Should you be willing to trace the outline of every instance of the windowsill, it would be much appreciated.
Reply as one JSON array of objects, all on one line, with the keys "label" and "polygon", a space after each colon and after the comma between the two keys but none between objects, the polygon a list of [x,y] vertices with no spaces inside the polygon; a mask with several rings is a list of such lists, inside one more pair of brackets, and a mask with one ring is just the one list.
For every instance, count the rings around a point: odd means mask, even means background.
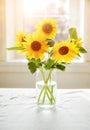
[{"label": "windowsill", "polygon": [[[20,61],[5,62],[0,62],[0,72],[28,72],[27,62],[26,61],[22,61],[18,60]],[[79,63],[72,63],[66,66],[66,68],[65,72],[82,72],[89,73],[90,71],[90,62],[83,62],[85,63],[81,62]]]}]

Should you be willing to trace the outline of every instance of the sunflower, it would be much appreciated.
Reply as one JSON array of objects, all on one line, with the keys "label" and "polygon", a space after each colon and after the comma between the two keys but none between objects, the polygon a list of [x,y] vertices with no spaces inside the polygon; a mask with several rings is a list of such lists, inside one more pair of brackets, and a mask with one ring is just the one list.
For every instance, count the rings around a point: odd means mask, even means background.
[{"label": "sunflower", "polygon": [[43,20],[38,24],[36,25],[36,29],[37,28],[40,33],[41,31],[41,35],[42,33],[45,37],[45,38],[49,39],[47,38],[51,38],[55,37],[56,34],[58,30],[57,27],[56,21],[54,19],[48,18]]},{"label": "sunflower", "polygon": [[74,43],[72,43],[68,41],[63,41],[60,43],[56,43],[53,48],[53,52],[52,56],[54,59],[55,60],[59,63],[63,62],[68,63],[78,55],[79,51],[79,50]]},{"label": "sunflower", "polygon": [[71,42],[74,42],[76,45],[81,47],[83,44],[82,38],[79,38],[75,39],[71,39]]},{"label": "sunflower", "polygon": [[[26,41],[25,40],[26,36],[25,32],[21,31],[16,35],[16,38],[15,47],[23,47],[23,45]],[[23,50],[16,50],[21,53],[25,51]]]},{"label": "sunflower", "polygon": [[82,38],[77,38],[75,41],[75,42],[78,46],[82,46],[83,45]]},{"label": "sunflower", "polygon": [[49,51],[49,46],[48,46],[46,41],[45,41],[44,37],[41,37],[41,35],[37,33],[33,33],[32,35],[28,35],[26,39],[26,43],[24,45],[25,50],[26,54],[26,56],[30,59],[34,58],[37,59],[43,59],[44,57],[44,53]]}]

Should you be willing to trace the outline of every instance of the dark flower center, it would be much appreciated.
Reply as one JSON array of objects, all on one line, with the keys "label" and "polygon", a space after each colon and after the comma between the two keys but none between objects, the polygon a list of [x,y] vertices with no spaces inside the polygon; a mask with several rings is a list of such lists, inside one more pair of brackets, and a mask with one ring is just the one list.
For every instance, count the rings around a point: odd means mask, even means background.
[{"label": "dark flower center", "polygon": [[69,48],[66,46],[64,46],[59,49],[59,53],[62,55],[65,55],[69,52]]},{"label": "dark flower center", "polygon": [[44,24],[42,28],[43,32],[48,33],[48,34],[52,32],[53,28],[51,24],[47,23],[48,24]]},{"label": "dark flower center", "polygon": [[40,42],[36,41],[33,41],[31,44],[31,48],[35,51],[39,51],[41,47],[41,46]]}]

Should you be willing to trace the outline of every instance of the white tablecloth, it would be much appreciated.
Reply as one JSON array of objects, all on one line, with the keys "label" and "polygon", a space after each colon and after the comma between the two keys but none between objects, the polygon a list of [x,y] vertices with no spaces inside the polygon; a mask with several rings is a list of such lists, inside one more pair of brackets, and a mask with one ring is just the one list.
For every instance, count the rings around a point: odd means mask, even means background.
[{"label": "white tablecloth", "polygon": [[56,108],[51,110],[44,110],[37,108],[37,106],[35,100],[35,90],[33,89],[0,89],[0,130],[90,130],[90,90],[88,89],[68,89],[70,90],[63,89],[57,91],[57,101]]}]

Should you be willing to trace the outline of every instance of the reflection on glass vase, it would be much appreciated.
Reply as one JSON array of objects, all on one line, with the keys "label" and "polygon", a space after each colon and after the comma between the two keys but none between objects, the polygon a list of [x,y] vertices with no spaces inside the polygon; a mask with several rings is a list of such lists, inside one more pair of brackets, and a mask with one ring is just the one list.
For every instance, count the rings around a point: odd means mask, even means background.
[{"label": "reflection on glass vase", "polygon": [[39,107],[46,108],[53,108],[55,106],[56,102],[56,92],[57,84],[55,78],[56,78],[55,73],[56,72],[52,69],[47,70],[42,67],[41,68],[37,70],[36,77],[36,90],[37,104]]}]

